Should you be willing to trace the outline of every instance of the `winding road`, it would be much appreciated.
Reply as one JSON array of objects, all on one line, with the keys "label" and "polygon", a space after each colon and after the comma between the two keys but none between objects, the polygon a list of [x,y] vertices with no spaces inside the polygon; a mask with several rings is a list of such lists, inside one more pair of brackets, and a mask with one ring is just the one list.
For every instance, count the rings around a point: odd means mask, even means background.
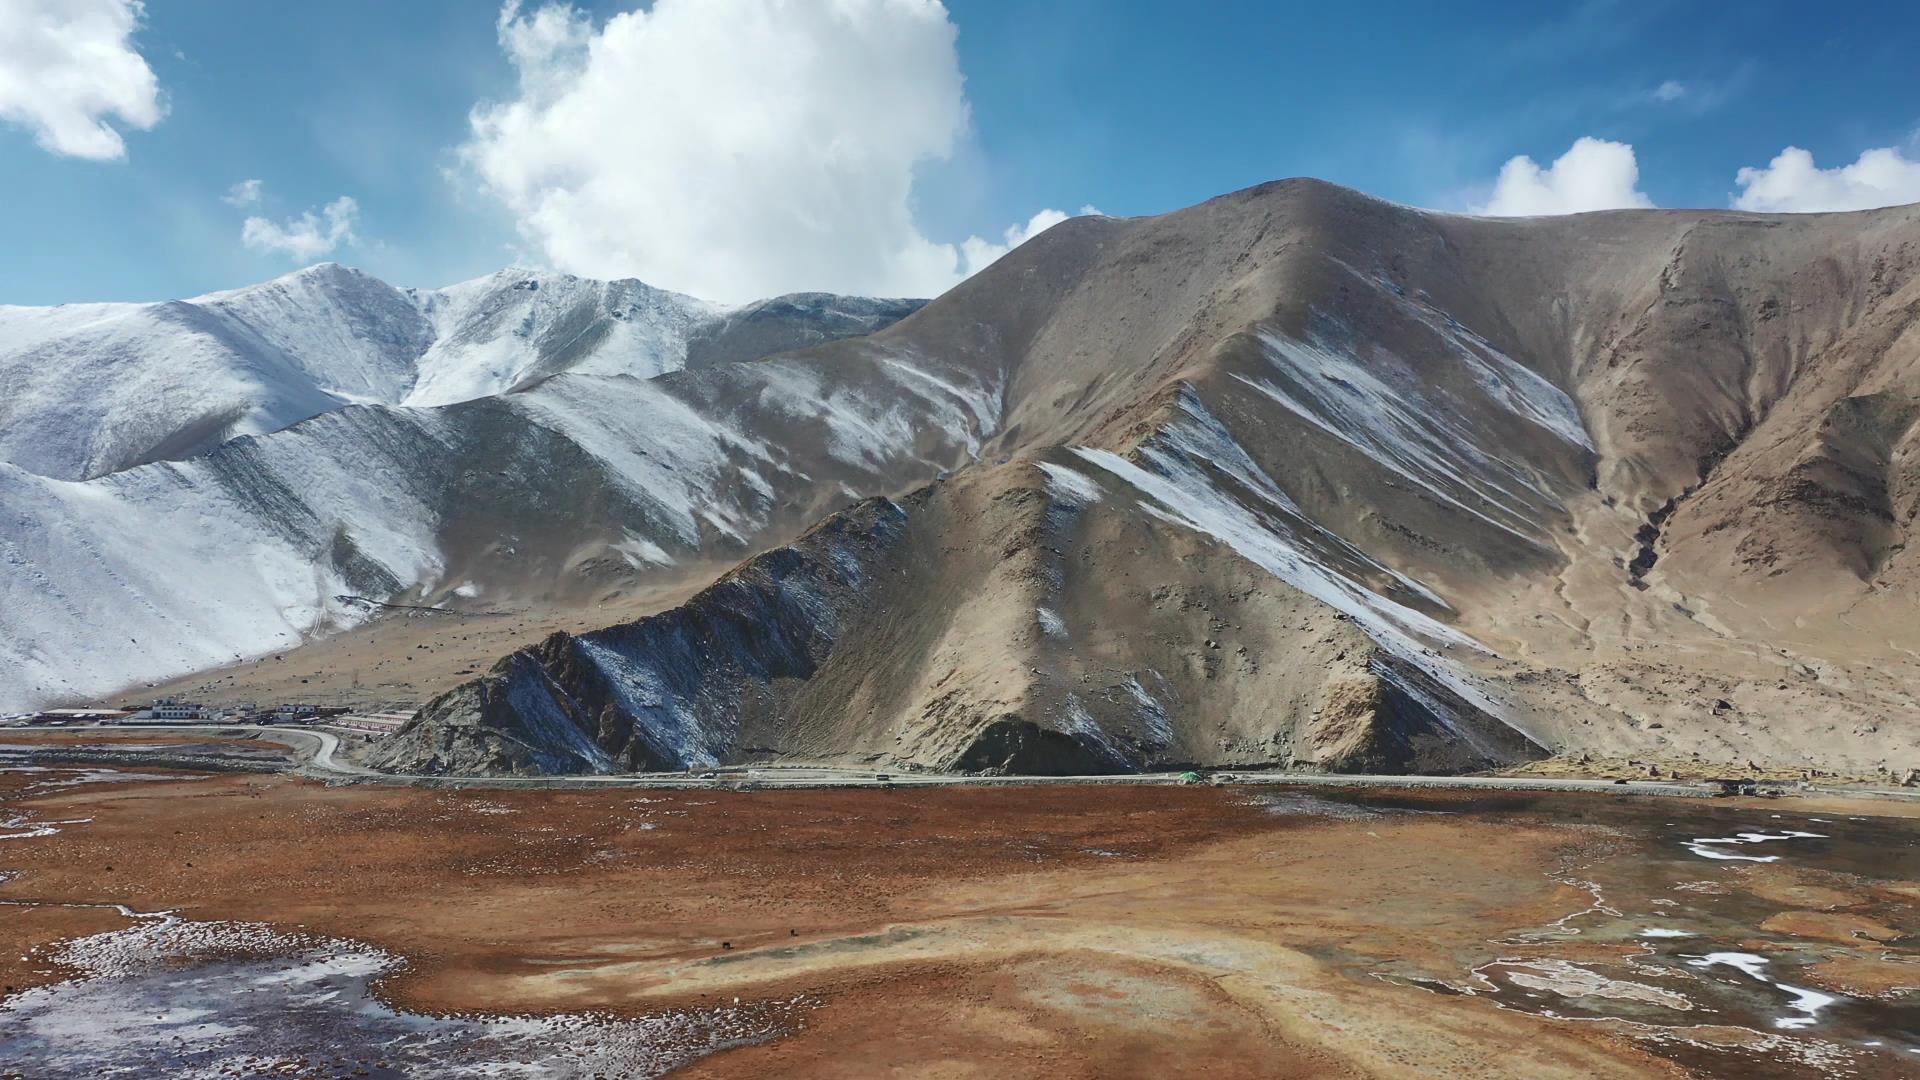
[{"label": "winding road", "polygon": [[[119,724],[57,730],[152,734],[161,731],[188,735],[239,736],[274,741],[295,751],[298,773],[332,782],[373,783],[460,788],[762,788],[983,786],[1045,784],[1179,784],[1185,774],[1178,772],[1075,776],[991,776],[873,771],[821,766],[784,765],[721,768],[698,774],[690,772],[587,775],[551,777],[462,777],[390,773],[371,769],[348,760],[339,734],[321,727],[237,724]],[[1718,785],[1685,781],[1578,779],[1574,778],[1336,774],[1228,770],[1211,773],[1206,782],[1363,788],[1444,789],[1520,792],[1576,792],[1677,797],[1713,797],[1723,793]],[[1912,799],[1920,793],[1873,789],[1764,784],[1765,788],[1783,793],[1815,793]],[[129,746],[129,756],[137,756],[138,747]]]}]

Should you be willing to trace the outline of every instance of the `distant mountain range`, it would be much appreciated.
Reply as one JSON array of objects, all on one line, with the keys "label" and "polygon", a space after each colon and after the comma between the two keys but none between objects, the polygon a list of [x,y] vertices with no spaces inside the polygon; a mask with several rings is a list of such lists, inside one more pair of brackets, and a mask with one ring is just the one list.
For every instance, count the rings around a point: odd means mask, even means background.
[{"label": "distant mountain range", "polygon": [[[307,333],[255,331],[335,403],[292,425],[190,452],[191,439],[92,441],[53,464],[0,466],[0,702],[80,697],[292,646],[375,617],[343,596],[452,606],[536,602],[588,613],[629,589],[675,584],[692,597],[590,633],[557,634],[442,694],[377,754],[387,768],[446,773],[614,771],[772,759],[1044,773],[1266,763],[1332,769],[1463,771],[1557,754],[1669,762],[1804,763],[1863,773],[1920,766],[1920,580],[1906,541],[1920,507],[1920,207],[1805,217],[1648,210],[1508,221],[1414,211],[1313,180],[1267,184],[1160,217],[1070,219],[904,319],[898,303],[788,297],[728,313],[643,286],[499,277],[433,294],[406,293],[324,266],[259,289],[353,295]],[[19,415],[108,398],[106,373]],[[76,329],[64,337],[85,371],[111,372]],[[262,430],[282,423],[259,396],[236,395]],[[99,474],[103,462],[177,457]],[[225,313],[239,292],[192,303]]]},{"label": "distant mountain range", "polygon": [[264,434],[349,404],[436,406],[507,393],[561,372],[648,377],[694,364],[747,359],[876,330],[910,313],[923,302],[800,294],[730,309],[634,281],[599,281],[512,268],[439,290],[401,289],[336,263],[324,263],[254,286],[177,302],[0,307],[0,459],[37,474],[86,480],[150,461],[188,459],[238,435]]}]

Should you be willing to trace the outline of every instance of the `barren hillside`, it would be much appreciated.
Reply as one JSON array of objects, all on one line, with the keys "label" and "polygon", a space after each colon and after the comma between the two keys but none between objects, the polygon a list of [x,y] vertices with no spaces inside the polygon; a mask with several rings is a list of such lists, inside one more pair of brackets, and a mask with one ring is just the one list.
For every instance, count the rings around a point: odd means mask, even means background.
[{"label": "barren hillside", "polygon": [[[717,367],[678,384],[696,408],[761,433],[776,469],[805,439],[739,406],[743,386],[781,387],[794,402],[862,401],[858,429],[828,425],[829,456],[845,466],[850,437],[904,456],[881,481],[808,464],[805,484],[890,499],[863,504],[748,562],[684,605],[594,634],[549,639],[434,702],[383,757],[389,766],[464,771],[675,767],[765,757],[1040,770],[1264,762],[1350,768],[1472,769],[1552,753],[1719,764],[1809,764],[1861,773],[1920,766],[1916,592],[1904,541],[1916,513],[1916,396],[1920,396],[1920,208],[1784,218],[1719,212],[1628,211],[1520,221],[1427,214],[1312,181],[1284,181],[1155,218],[1069,220],[887,331],[769,361]],[[881,375],[964,404],[964,437],[925,403],[895,406]]]}]

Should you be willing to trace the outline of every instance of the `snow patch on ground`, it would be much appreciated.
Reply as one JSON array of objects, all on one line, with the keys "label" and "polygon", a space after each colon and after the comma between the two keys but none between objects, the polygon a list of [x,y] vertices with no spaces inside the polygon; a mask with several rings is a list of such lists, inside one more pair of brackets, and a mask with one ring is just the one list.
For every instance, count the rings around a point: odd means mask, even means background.
[{"label": "snow patch on ground", "polygon": [[1755,832],[1751,831],[1739,833],[1731,837],[1709,838],[1698,838],[1683,842],[1683,846],[1702,858],[1719,861],[1738,861],[1768,863],[1779,861],[1780,855],[1752,855],[1726,850],[1725,845],[1748,845],[1766,842],[1802,838],[1824,838],[1826,834],[1801,831],[1786,830],[1778,833]]},{"label": "snow patch on ground", "polygon": [[1064,640],[1069,636],[1065,622],[1058,613],[1047,607],[1037,607],[1036,612],[1036,621],[1047,636]]},{"label": "snow patch on ground", "polygon": [[1174,738],[1174,733],[1170,718],[1164,708],[1139,682],[1137,678],[1129,675],[1124,686],[1135,706],[1136,716],[1146,734],[1148,742],[1157,747],[1164,747],[1171,744]]},{"label": "snow patch on ground", "polygon": [[691,708],[684,707],[678,695],[664,683],[654,668],[654,658],[633,658],[588,636],[577,639],[579,647],[606,676],[622,709],[632,716],[649,744],[683,768],[716,766],[725,740],[720,734],[709,730]]},{"label": "snow patch on ground", "polygon": [[1079,508],[1091,506],[1100,501],[1103,493],[1098,483],[1085,474],[1065,466],[1037,460],[1035,464],[1048,478],[1047,487],[1049,495],[1057,501]]}]

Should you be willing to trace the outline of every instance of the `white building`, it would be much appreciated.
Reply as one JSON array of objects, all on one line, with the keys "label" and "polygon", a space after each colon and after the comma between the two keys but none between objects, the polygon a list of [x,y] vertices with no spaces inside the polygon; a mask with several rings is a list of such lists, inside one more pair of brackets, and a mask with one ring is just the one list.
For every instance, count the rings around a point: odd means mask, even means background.
[{"label": "white building", "polygon": [[150,718],[158,720],[168,720],[179,721],[200,719],[204,710],[202,706],[194,703],[184,702],[171,698],[157,699],[147,712]]}]

